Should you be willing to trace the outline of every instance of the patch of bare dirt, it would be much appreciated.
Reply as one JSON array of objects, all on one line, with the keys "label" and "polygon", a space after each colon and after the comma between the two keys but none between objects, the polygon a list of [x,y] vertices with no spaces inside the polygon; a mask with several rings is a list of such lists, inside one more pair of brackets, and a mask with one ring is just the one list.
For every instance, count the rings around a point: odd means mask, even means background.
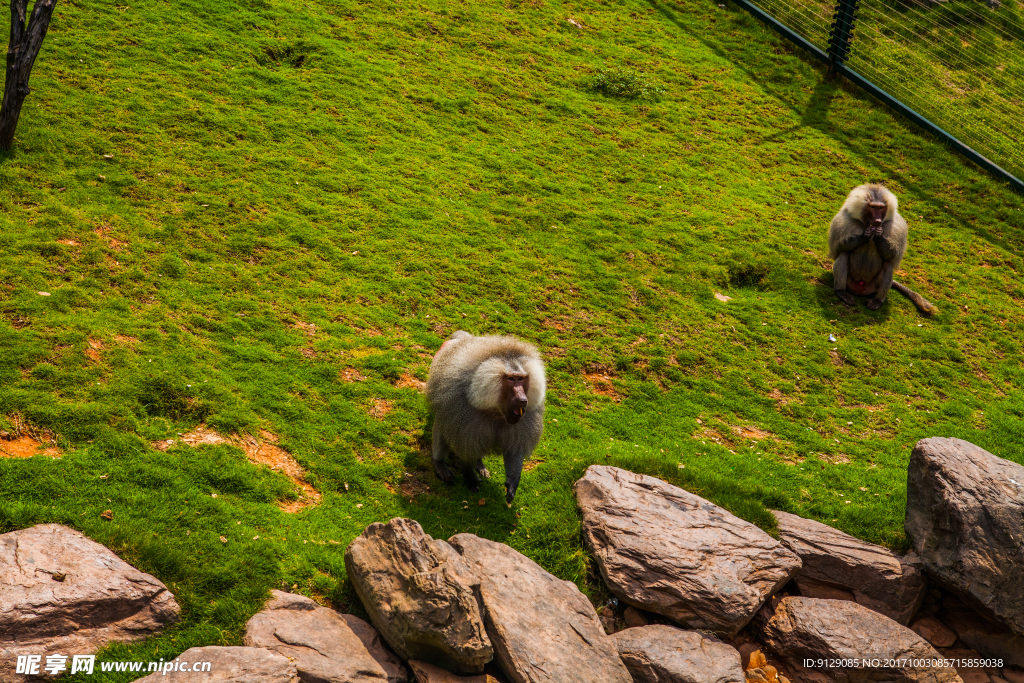
[{"label": "patch of bare dirt", "polygon": [[545,460],[538,458],[532,458],[523,465],[523,471],[529,471],[544,463]]},{"label": "patch of bare dirt", "polygon": [[734,446],[733,442],[715,429],[705,429],[698,434],[698,438],[709,440],[719,445],[721,445],[727,448],[733,448]]},{"label": "patch of bare dirt", "polygon": [[413,498],[430,490],[430,486],[427,482],[432,475],[430,472],[422,471],[417,471],[413,472],[405,472],[399,488],[403,496],[412,501]]},{"label": "patch of bare dirt", "polygon": [[834,452],[832,453],[824,453],[820,454],[820,457],[827,462],[831,464],[845,464],[850,462],[850,458],[846,454],[839,452]]},{"label": "patch of bare dirt", "polygon": [[101,354],[100,352],[104,347],[103,343],[99,340],[93,339],[88,339],[88,346],[90,348],[85,349],[85,355],[95,362],[99,362],[101,359]]},{"label": "patch of bare dirt", "polygon": [[191,447],[203,445],[232,444],[244,451],[250,463],[264,465],[285,475],[302,490],[302,495],[296,501],[278,501],[277,505],[283,511],[293,513],[320,502],[321,494],[305,480],[305,471],[297,461],[285,450],[276,445],[277,436],[265,430],[261,430],[258,437],[251,435],[235,435],[225,436],[203,425],[201,425],[192,431],[182,435],[177,439],[153,442],[153,447],[164,452],[179,441]]},{"label": "patch of bare dirt", "polygon": [[49,430],[32,428],[25,424],[23,418],[16,413],[9,418],[13,426],[13,431],[0,431],[0,458],[27,458],[41,455],[57,459],[63,455],[62,451],[56,447],[54,434]]},{"label": "patch of bare dirt", "polygon": [[601,368],[591,368],[582,375],[591,393],[608,397],[615,402],[621,402],[621,396],[615,388],[612,382],[612,375],[608,371]]},{"label": "patch of bare dirt", "polygon": [[829,354],[832,360],[833,365],[839,367],[844,365],[844,362],[839,354],[836,350],[830,350]]},{"label": "patch of bare dirt", "polygon": [[114,340],[119,343],[126,344],[134,344],[138,342],[138,339],[135,337],[124,335],[119,334],[114,336]]},{"label": "patch of bare dirt", "polygon": [[108,234],[109,226],[103,225],[93,231],[96,235],[107,242],[110,247],[116,250],[120,250],[124,243]]},{"label": "patch of bare dirt", "polygon": [[307,323],[300,321],[294,324],[294,328],[304,331],[309,337],[314,337],[316,332],[316,325],[311,323]]},{"label": "patch of bare dirt", "polygon": [[768,393],[769,397],[776,401],[778,406],[784,406],[789,404],[793,402],[793,399],[784,395],[779,389],[774,388]]},{"label": "patch of bare dirt", "polygon": [[393,410],[393,406],[392,402],[384,399],[375,398],[372,399],[369,411],[370,416],[378,420],[382,419]]},{"label": "patch of bare dirt", "polygon": [[403,373],[396,383],[396,388],[412,388],[423,393],[426,387],[426,383],[420,380],[408,373]]},{"label": "patch of bare dirt", "polygon": [[340,371],[339,376],[342,381],[347,382],[364,381],[367,377],[354,368],[350,367],[346,367]]},{"label": "patch of bare dirt", "polygon": [[753,427],[733,427],[734,431],[745,439],[759,440],[767,438],[773,437],[772,433]]},{"label": "patch of bare dirt", "polygon": [[74,239],[61,239],[56,242],[63,244],[74,247],[80,246],[80,242]]},{"label": "patch of bare dirt", "polygon": [[311,348],[305,348],[300,351],[302,355],[307,358],[312,358],[316,356],[316,351]]}]

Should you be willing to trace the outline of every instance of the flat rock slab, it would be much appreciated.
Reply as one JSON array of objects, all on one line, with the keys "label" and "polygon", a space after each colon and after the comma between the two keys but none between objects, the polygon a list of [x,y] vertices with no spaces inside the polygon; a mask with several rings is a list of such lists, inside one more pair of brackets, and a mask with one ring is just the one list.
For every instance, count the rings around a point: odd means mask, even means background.
[{"label": "flat rock slab", "polygon": [[762,530],[702,498],[659,479],[608,466],[592,465],[574,487],[582,513],[584,536],[612,593],[630,605],[663,615],[694,628],[705,629],[733,636],[749,622],[769,595],[784,585],[801,566],[800,558]]},{"label": "flat rock slab", "polygon": [[593,606],[574,584],[557,578],[509,546],[483,539],[471,534],[458,534],[449,540],[480,579],[480,593],[483,604],[488,634],[502,669],[516,683],[631,683],[630,675],[620,658],[614,642],[606,634]]},{"label": "flat rock slab", "polygon": [[739,651],[729,645],[700,633],[662,625],[651,625],[622,630],[613,636],[620,654],[635,683],[742,683],[746,681]]},{"label": "flat rock slab", "polygon": [[[174,682],[189,683],[298,683],[300,679],[295,666],[283,655],[262,648],[209,646],[189,649],[176,658],[179,663],[179,671],[156,672],[139,679],[138,683]],[[191,670],[192,666],[209,662],[210,668],[197,672]],[[182,664],[188,665],[188,670],[181,670]]]},{"label": "flat rock slab", "polygon": [[1024,467],[996,456],[966,441],[949,438],[930,438],[919,441],[912,452],[908,468],[907,506],[904,526],[926,571],[940,583],[957,593],[969,597],[976,606],[1020,636],[1024,633]]},{"label": "flat rock slab", "polygon": [[772,511],[778,522],[782,543],[801,558],[802,567],[793,577],[803,597],[828,598],[836,597],[836,589],[848,592],[854,601],[906,625],[917,611],[923,601],[927,586],[923,575],[914,564],[883,547],[860,540],[822,523],[780,511]]},{"label": "flat rock slab", "polygon": [[245,646],[264,648],[288,657],[295,665],[302,681],[306,683],[381,683],[389,681],[387,671],[367,649],[363,641],[351,628],[348,621],[338,612],[318,605],[307,597],[274,590],[271,598],[262,611],[253,616],[246,625]]},{"label": "flat rock slab", "polygon": [[440,668],[425,662],[411,660],[409,664],[413,671],[416,683],[500,683],[494,677],[485,674],[477,676],[465,677],[459,676]]},{"label": "flat rock slab", "polygon": [[447,542],[430,538],[414,520],[395,518],[386,524],[376,523],[370,525],[348,547],[345,554],[345,563],[349,578],[373,623],[394,651],[402,658],[425,661],[459,673],[481,673],[486,663],[493,659],[493,649],[487,636],[474,588],[478,581],[458,553]]},{"label": "flat rock slab", "polygon": [[108,549],[75,530],[56,524],[44,524],[0,535],[0,656],[5,660],[20,654],[91,654],[110,643],[142,640],[178,619],[180,609],[173,596],[163,583],[127,564]]},{"label": "flat rock slab", "polygon": [[363,620],[351,614],[340,614],[341,618],[345,620],[351,630],[362,642],[364,646],[373,658],[380,664],[387,674],[389,683],[406,683],[410,680],[408,671],[400,659],[383,644],[379,632],[374,627]]},{"label": "flat rock slab", "polygon": [[[799,668],[809,660],[821,662],[812,669],[835,680],[858,681],[899,681],[903,683],[963,683],[954,668],[931,665],[944,658],[915,632],[887,617],[854,602],[797,597],[786,597],[780,601],[773,616],[767,621],[763,634],[766,646],[794,667],[794,676],[799,678]],[[836,666],[844,662],[860,662],[877,659],[878,666]],[[895,665],[890,667],[883,666],[887,662]]]}]

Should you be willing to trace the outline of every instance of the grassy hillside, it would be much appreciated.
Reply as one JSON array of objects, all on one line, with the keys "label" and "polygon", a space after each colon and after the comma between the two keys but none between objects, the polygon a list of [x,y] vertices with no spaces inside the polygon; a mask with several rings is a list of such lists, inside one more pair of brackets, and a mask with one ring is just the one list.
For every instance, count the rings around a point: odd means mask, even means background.
[{"label": "grassy hillside", "polygon": [[[369,523],[407,515],[441,538],[465,530],[508,543],[600,599],[604,594],[582,545],[571,485],[592,462],[608,463],[668,478],[769,529],[771,506],[812,517],[869,540],[904,549],[905,466],[914,441],[932,435],[962,437],[1024,464],[1021,333],[1024,201],[858,93],[823,80],[821,71],[743,13],[701,2],[361,2],[284,1],[86,3],[62,1],[36,66],[14,153],[0,161],[0,431],[54,436],[64,456],[0,460],[0,532],[49,521],[72,525],[170,585],[187,612],[182,624],[142,645],[112,648],[106,659],[166,659],[195,644],[235,644],[269,588],[287,586],[358,614],[343,568],[343,547]],[[550,367],[547,430],[511,510],[502,505],[500,457],[487,462],[494,476],[478,496],[437,482],[429,463],[429,415],[417,388],[443,338],[460,327],[475,333],[514,333],[539,345]],[[850,188],[869,179],[890,184],[912,229],[900,279],[938,304],[942,314],[927,320],[896,292],[879,312],[846,308],[835,301],[826,256],[826,226]],[[166,445],[200,425],[223,434],[274,440],[300,463],[321,500],[292,513],[300,491],[283,473],[250,464],[238,444]],[[593,90],[598,75],[635,71],[661,95],[627,100]]]}]

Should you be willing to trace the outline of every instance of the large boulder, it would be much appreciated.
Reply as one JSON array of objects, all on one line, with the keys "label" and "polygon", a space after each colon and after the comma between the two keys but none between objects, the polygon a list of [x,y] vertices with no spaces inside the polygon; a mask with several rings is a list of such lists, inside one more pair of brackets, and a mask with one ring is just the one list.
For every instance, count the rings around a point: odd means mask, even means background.
[{"label": "large boulder", "polygon": [[611,591],[627,604],[666,616],[691,627],[734,635],[752,619],[766,598],[788,581],[801,565],[800,558],[762,530],[702,498],[659,479],[608,466],[592,465],[574,487],[582,513],[584,536]]},{"label": "large boulder", "polygon": [[[244,644],[251,647],[264,648],[286,656],[293,661],[303,683],[395,683],[382,665],[365,646],[363,641],[353,630],[344,616],[355,618],[318,605],[307,597],[274,590],[271,598],[262,611],[253,616],[247,624]],[[367,629],[373,628],[362,622]],[[402,680],[407,682],[407,674]]]},{"label": "large boulder", "polygon": [[430,538],[414,520],[396,518],[385,524],[373,523],[350,544],[345,553],[345,563],[348,575],[373,623],[396,653],[403,658],[425,661],[459,673],[479,673],[493,657],[493,650],[486,633],[474,589],[478,581],[457,552],[447,542]]},{"label": "large boulder", "polygon": [[969,598],[980,609],[1019,635],[1024,635],[1024,476],[1024,467],[996,456],[966,441],[949,438],[930,438],[919,441],[912,452],[908,469],[907,504],[904,526],[928,574],[949,589]]},{"label": "large boulder", "polygon": [[624,629],[613,636],[619,652],[635,683],[745,683],[745,677],[740,654],[735,648],[705,634],[662,625],[651,625]]},{"label": "large boulder", "polygon": [[778,522],[781,542],[801,558],[802,567],[793,578],[802,596],[820,598],[848,597],[856,602],[906,625],[916,612],[924,599],[927,586],[923,575],[914,564],[883,547],[860,540],[822,523],[780,511],[772,511]]},{"label": "large boulder", "polygon": [[[208,646],[192,648],[184,652],[175,659],[164,663],[169,667],[167,671],[158,671],[139,679],[136,683],[194,683],[198,681],[205,683],[300,683],[295,665],[284,655],[261,648],[229,646]],[[173,669],[177,662],[177,670]]]},{"label": "large boulder", "polygon": [[485,613],[487,628],[498,662],[514,683],[631,683],[630,675],[620,658],[614,642],[606,634],[592,604],[573,583],[559,579],[507,545],[486,540],[471,534],[459,534],[448,540],[457,549],[480,580],[480,594]]},{"label": "large boulder", "polygon": [[93,653],[110,643],[142,640],[178,620],[180,609],[173,596],[162,582],[124,562],[108,549],[74,530],[58,524],[44,524],[0,535],[0,657],[7,661],[21,654],[40,655],[55,654],[72,655]]},{"label": "large boulder", "polygon": [[[821,680],[820,673],[832,679],[854,683],[862,681],[913,683],[963,683],[953,667],[934,666],[944,658],[915,632],[887,617],[851,601],[829,600],[801,597],[786,597],[781,600],[764,628],[763,635],[767,647],[785,660],[796,681]],[[818,677],[805,675],[804,665],[818,673]]]}]

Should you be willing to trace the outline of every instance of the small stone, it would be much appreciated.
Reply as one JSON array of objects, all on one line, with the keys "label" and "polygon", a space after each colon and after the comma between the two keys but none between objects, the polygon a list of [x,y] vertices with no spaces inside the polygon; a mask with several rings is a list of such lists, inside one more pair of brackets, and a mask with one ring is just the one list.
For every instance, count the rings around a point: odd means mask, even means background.
[{"label": "small stone", "polygon": [[631,606],[627,606],[624,611],[624,620],[627,627],[638,627],[645,626],[649,623],[640,611]]},{"label": "small stone", "polygon": [[737,648],[741,656],[741,664],[744,670],[758,667],[751,667],[750,665],[752,654],[756,652],[760,654],[758,646],[755,643],[747,642],[742,644]]},{"label": "small stone", "polygon": [[483,675],[468,677],[464,677],[458,676],[446,670],[428,663],[416,660],[410,660],[409,664],[413,671],[417,683],[498,683],[497,679],[489,675]]},{"label": "small stone", "polygon": [[112,511],[109,509],[101,513],[101,518],[109,521],[113,519],[113,515]]},{"label": "small stone", "polygon": [[924,617],[915,621],[909,628],[922,637],[935,647],[949,647],[953,645],[957,638],[956,634],[934,617]]},{"label": "small stone", "polygon": [[767,660],[764,654],[759,649],[753,651],[750,655],[748,664],[746,668],[749,669],[760,669],[767,665]]}]

